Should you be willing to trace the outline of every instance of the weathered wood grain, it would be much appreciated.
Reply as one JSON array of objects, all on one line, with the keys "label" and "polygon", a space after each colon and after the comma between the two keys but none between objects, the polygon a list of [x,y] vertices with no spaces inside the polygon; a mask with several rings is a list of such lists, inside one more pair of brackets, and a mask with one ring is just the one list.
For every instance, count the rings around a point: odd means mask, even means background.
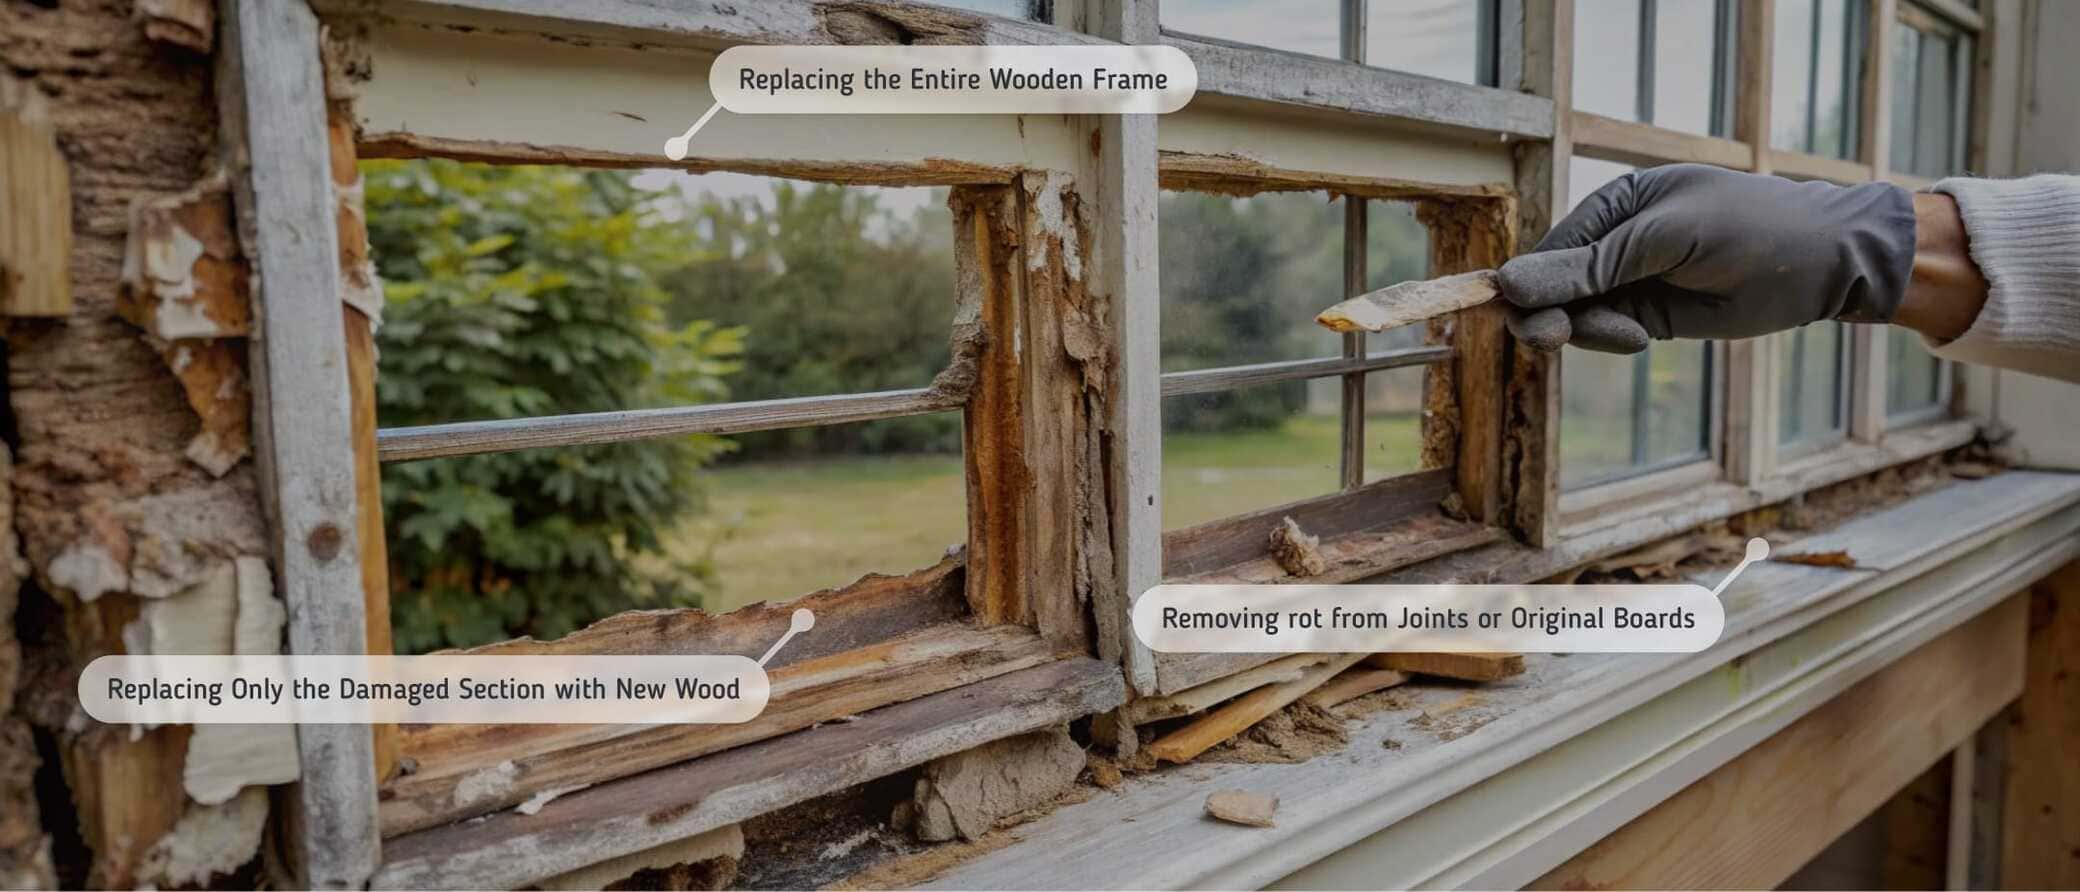
[{"label": "weathered wood grain", "polygon": [[1423,280],[1405,282],[1378,289],[1338,303],[1321,312],[1316,318],[1317,323],[1337,332],[1380,332],[1487,303],[1500,295],[1494,270],[1480,270]]},{"label": "weathered wood grain", "polygon": [[1366,663],[1376,668],[1470,681],[1496,681],[1522,674],[1525,668],[1524,655],[1514,653],[1379,653],[1366,657]]},{"label": "weathered wood grain", "polygon": [[2004,888],[2080,888],[2080,859],[2072,856],[2080,846],[2080,761],[2073,758],[2072,745],[2080,731],[2080,564],[2069,564],[2028,589],[2029,615],[2026,651],[2026,683],[2007,730],[1999,880]]},{"label": "weathered wood grain", "polygon": [[416,772],[393,779],[383,790],[381,813],[384,834],[395,835],[506,808],[542,791],[595,784],[784,734],[1049,662],[1057,657],[1053,647],[1027,629],[1011,625],[981,629],[955,623],[883,643],[788,665],[770,673],[774,688],[767,708],[754,720],[738,724],[646,726],[542,725],[439,726],[407,735],[407,751],[417,762]]},{"label": "weathered wood grain", "polygon": [[559,797],[533,816],[506,811],[478,821],[453,824],[393,839],[386,846],[387,859],[372,884],[378,888],[513,888],[578,867],[701,833],[994,740],[1027,732],[1120,705],[1126,695],[1116,666],[1075,657],[862,714],[855,721],[829,724]]},{"label": "weathered wood grain", "polygon": [[48,100],[34,86],[0,73],[0,313],[11,316],[64,316],[72,312],[72,209],[70,171],[56,141],[56,131],[50,117]]},{"label": "weathered wood grain", "polygon": [[1335,495],[1299,501],[1168,532],[1163,536],[1164,576],[1173,579],[1212,572],[1252,560],[1269,557],[1268,536],[1286,517],[1291,517],[1307,531],[1327,541],[1361,530],[1381,529],[1393,523],[1431,512],[1450,491],[1451,475],[1448,470],[1432,470],[1391,478]]},{"label": "weathered wood grain", "polygon": [[[356,653],[367,644],[348,365],[343,327],[336,196],[330,171],[324,85],[319,60],[319,23],[306,4],[223,0],[217,87],[224,155],[246,164],[233,178],[242,244],[257,276],[258,335],[251,345],[261,488],[270,509],[275,577],[288,609],[288,649],[297,654]],[[357,888],[365,885],[379,860],[374,747],[367,727],[305,724],[297,729],[301,779],[289,796],[287,862],[300,883],[310,888]]]},{"label": "weathered wood grain", "polygon": [[2021,605],[2012,599],[1932,641],[1856,685],[1530,884],[1529,888],[1773,888],[1942,757],[2002,706],[2022,684],[2018,660],[1987,657],[2013,653],[2022,626]]},{"label": "weathered wood grain", "polygon": [[1302,699],[1318,708],[1329,709],[1361,696],[1405,683],[1410,678],[1407,673],[1385,669],[1352,667]]},{"label": "weathered wood grain", "polygon": [[1171,695],[1140,697],[1123,707],[1120,714],[1127,723],[1135,725],[1197,714],[1226,701],[1266,685],[1298,680],[1306,669],[1328,660],[1328,654],[1293,654],[1207,682]]},{"label": "weathered wood grain", "polygon": [[1723,138],[1689,133],[1643,123],[1620,120],[1578,110],[1573,112],[1572,138],[1578,154],[1639,166],[1651,166],[1669,163],[1700,163],[1740,170],[1751,170],[1756,164],[1756,151],[1747,143]]},{"label": "weathered wood grain", "polygon": [[1157,760],[1169,762],[1187,762],[1317,688],[1365,656],[1361,654],[1342,654],[1305,669],[1300,678],[1259,688],[1158,739],[1149,745],[1149,751]]}]

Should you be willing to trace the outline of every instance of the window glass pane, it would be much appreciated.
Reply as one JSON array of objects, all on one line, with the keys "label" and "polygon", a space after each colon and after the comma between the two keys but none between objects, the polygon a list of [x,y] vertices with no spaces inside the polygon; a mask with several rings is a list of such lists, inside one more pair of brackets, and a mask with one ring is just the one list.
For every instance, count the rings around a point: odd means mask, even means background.
[{"label": "window glass pane", "polygon": [[1333,386],[1310,388],[1313,382],[1299,381],[1168,398],[1163,401],[1162,479],[1164,528],[1179,528],[1336,491],[1340,485],[1340,392]]},{"label": "window glass pane", "polygon": [[1825,437],[1843,428],[1843,363],[1846,347],[1845,328],[1839,323],[1823,323],[1806,326],[1774,337],[1780,383],[1779,404],[1779,443],[1791,444]]},{"label": "window glass pane", "polygon": [[1954,48],[1951,40],[1924,32],[1921,37],[1921,49],[1916,90],[1917,106],[1914,136],[1915,149],[1913,173],[1928,177],[1942,176],[1953,171],[1956,162],[1951,153],[1952,145],[1953,100],[1952,59]]},{"label": "window glass pane", "polygon": [[701,476],[705,511],[666,536],[671,557],[697,565],[706,564],[710,576],[701,606],[719,613],[757,601],[780,602],[825,588],[846,585],[869,573],[900,573],[931,565],[966,539],[966,489],[959,412],[775,432],[773,437],[733,436],[737,448]]},{"label": "window glass pane", "polygon": [[389,303],[380,337],[382,374],[396,384],[384,397],[385,424],[405,425],[923,387],[948,363],[954,292],[951,226],[943,189],[838,186],[743,175],[491,165],[424,160],[365,163],[370,245]]},{"label": "window glass pane", "polygon": [[1365,60],[1370,65],[1466,83],[1483,82],[1478,67],[1481,57],[1478,7],[1481,0],[1368,0]]},{"label": "window glass pane", "polygon": [[[1406,202],[1371,200],[1367,206],[1367,260],[1365,289],[1371,290],[1400,282],[1426,278],[1428,274],[1428,230],[1416,219],[1414,205]],[[1422,344],[1427,325],[1412,324],[1393,330],[1367,335],[1366,344],[1368,351],[1416,346]]]},{"label": "window glass pane", "polygon": [[1366,394],[1364,480],[1369,482],[1420,470],[1421,458],[1421,424],[1423,368],[1409,367],[1371,373],[1366,376]]},{"label": "window glass pane", "polygon": [[1814,45],[1813,14],[1816,0],[1779,0],[1775,7],[1771,112],[1771,143],[1777,148],[1801,152],[1810,151],[1811,132],[1809,128],[1809,90],[1814,73],[1812,50]]},{"label": "window glass pane", "polygon": [[1716,114],[1713,106],[1714,54],[1717,13],[1715,0],[1658,0],[1654,42],[1653,122],[1658,126],[1700,134],[1713,134]]},{"label": "window glass pane", "polygon": [[1574,104],[1577,109],[1623,120],[1639,120],[1639,76],[1641,41],[1640,20],[1640,0],[1599,0],[1599,2],[1578,4],[1575,11],[1574,44]]},{"label": "window glass pane", "polygon": [[1264,193],[1246,198],[1165,191],[1159,205],[1162,364],[1166,372],[1338,355],[1342,337],[1314,323],[1315,314],[1342,298],[1343,205],[1322,193]]},{"label": "window glass pane", "polygon": [[[1695,341],[1656,341],[1642,355],[1620,356],[1568,348],[1563,353],[1562,392],[1561,475],[1563,487],[1586,485],[1708,454],[1710,345]],[[1570,167],[1571,206],[1603,184],[1632,168],[1619,164],[1576,157]]]},{"label": "window glass pane", "polygon": [[1642,355],[1618,356],[1568,348],[1564,352],[1561,458],[1563,488],[1586,485],[1707,456],[1710,401],[1708,397],[1709,343],[1694,341],[1656,341]]},{"label": "window glass pane", "polygon": [[1337,0],[1165,0],[1160,7],[1161,24],[1167,29],[1294,52],[1334,58],[1340,57],[1340,8]]},{"label": "window glass pane", "polygon": [[1862,64],[1854,51],[1852,24],[1856,19],[1851,6],[1863,0],[1819,0],[1819,27],[1815,49],[1817,60],[1814,75],[1813,121],[1810,152],[1838,158],[1850,158],[1856,155],[1854,101]]},{"label": "window glass pane", "polygon": [[1891,129],[1889,148],[1889,162],[1892,169],[1911,172],[1919,169],[1915,155],[1915,141],[1918,87],[1919,57],[1922,44],[1920,32],[1900,23],[1895,23],[1893,33],[1895,43],[1892,68]]},{"label": "window glass pane", "polygon": [[1622,476],[1633,464],[1633,445],[1635,441],[1634,376],[1638,358],[1567,348],[1562,353],[1562,427],[1560,443],[1561,484],[1570,489],[1587,483]]},{"label": "window glass pane", "polygon": [[1887,412],[1894,416],[1937,404],[1940,399],[1940,367],[1935,357],[1926,350],[1919,335],[1906,329],[1892,328],[1887,330],[1888,348]]},{"label": "window glass pane", "polygon": [[1647,447],[1636,464],[1658,465],[1689,457],[1700,457],[1709,453],[1708,433],[1710,402],[1708,391],[1710,352],[1707,342],[1686,340],[1657,342],[1646,351],[1649,366],[1647,380]]},{"label": "window glass pane", "polygon": [[[952,243],[943,190],[889,190],[799,183],[758,177],[469,164],[422,159],[365,163],[367,226],[387,305],[379,345],[378,421],[387,427],[921,386],[946,365],[953,304]],[[382,474],[398,648],[407,651],[478,644],[523,634],[549,639],[626,608],[691,606],[723,610],[754,599],[776,600],[851,581],[868,570],[903,572],[929,563],[964,536],[959,413],[855,425],[730,436],[697,436],[389,464]],[[864,507],[885,500],[851,493],[847,483],[887,477],[896,466],[936,468],[942,483],[906,477],[901,493],[939,500],[931,510],[906,510],[881,536],[929,539],[912,549],[885,537],[855,561],[847,550],[861,539],[831,523],[866,511],[827,510],[849,498]],[[792,491],[761,472],[784,461],[819,480]],[[809,569],[822,575],[774,576],[774,568]]]},{"label": "window glass pane", "polygon": [[1957,73],[1953,99],[1953,116],[1950,128],[1951,137],[1950,164],[1941,174],[1952,175],[1965,173],[1969,162],[1968,148],[1971,125],[1972,82],[1974,43],[1970,35],[1960,35],[1953,59],[1953,70]]}]

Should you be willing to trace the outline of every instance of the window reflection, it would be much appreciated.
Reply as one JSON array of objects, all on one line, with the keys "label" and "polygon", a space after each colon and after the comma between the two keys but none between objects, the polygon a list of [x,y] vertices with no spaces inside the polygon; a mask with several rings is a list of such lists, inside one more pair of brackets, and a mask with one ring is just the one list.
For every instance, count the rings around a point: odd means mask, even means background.
[{"label": "window reflection", "polygon": [[1465,83],[1489,83],[1493,75],[1481,69],[1487,57],[1482,48],[1482,0],[1368,0],[1365,61],[1369,65]]},{"label": "window reflection", "polygon": [[1337,0],[1164,0],[1160,6],[1161,23],[1167,29],[1298,53],[1335,58],[1340,57],[1340,8]]},{"label": "window reflection", "polygon": [[[1622,356],[1566,347],[1562,356],[1561,486],[1571,488],[1618,479],[1710,455],[1711,382],[1711,345],[1701,341],[1655,341],[1641,354]],[[1625,165],[1577,157],[1570,164],[1570,205],[1576,205],[1600,186],[1632,169]]]},{"label": "window reflection", "polygon": [[1887,397],[1887,414],[1894,416],[1908,414],[1937,405],[1941,399],[1941,371],[1939,361],[1926,350],[1919,335],[1906,329],[1892,328],[1888,330]]},{"label": "window reflection", "polygon": [[1789,445],[1824,440],[1845,428],[1844,372],[1847,355],[1846,328],[1840,323],[1826,322],[1806,326],[1774,337],[1779,383],[1778,442]]},{"label": "window reflection", "polygon": [[1575,11],[1573,101],[1576,109],[1622,120],[1640,121],[1640,77],[1642,0],[1605,0],[1600,2],[1578,4]]}]

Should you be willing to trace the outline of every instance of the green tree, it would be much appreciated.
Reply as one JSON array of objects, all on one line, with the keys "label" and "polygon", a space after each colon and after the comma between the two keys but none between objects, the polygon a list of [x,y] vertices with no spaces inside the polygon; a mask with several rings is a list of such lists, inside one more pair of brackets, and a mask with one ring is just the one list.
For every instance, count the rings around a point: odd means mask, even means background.
[{"label": "green tree", "polygon": [[[725,377],[737,370],[743,332],[704,321],[668,322],[662,278],[708,250],[686,227],[661,225],[659,195],[632,188],[625,172],[433,162],[366,162],[368,230],[388,298],[379,343],[379,417],[385,427],[700,403],[726,398]],[[521,633],[550,638],[631,606],[698,606],[706,567],[664,555],[659,534],[703,507],[696,471],[731,447],[726,439],[691,436],[579,448],[545,449],[386,465],[383,498],[393,564],[392,608],[397,647],[402,653],[478,644]]]},{"label": "green tree", "polygon": [[[749,330],[742,371],[731,381],[737,399],[765,399],[921,387],[950,361],[949,338],[955,301],[950,213],[938,202],[904,217],[882,208],[874,191],[853,187],[775,180],[769,200],[707,196],[684,202],[688,229],[702,233],[716,249],[700,255],[666,278],[672,321],[723,319]],[[882,422],[766,432],[739,437],[746,458],[795,454],[874,453],[959,450],[960,421],[957,415],[943,414]]]}]

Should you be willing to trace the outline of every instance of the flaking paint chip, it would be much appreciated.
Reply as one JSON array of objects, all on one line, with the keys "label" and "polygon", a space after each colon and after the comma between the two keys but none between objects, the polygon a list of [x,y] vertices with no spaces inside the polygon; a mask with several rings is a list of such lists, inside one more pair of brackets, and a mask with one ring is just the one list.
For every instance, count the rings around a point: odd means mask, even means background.
[{"label": "flaking paint chip", "polygon": [[1241,790],[1221,790],[1210,793],[1206,798],[1205,807],[1207,814],[1219,820],[1236,824],[1266,828],[1275,826],[1274,818],[1279,802],[1277,797]]}]

